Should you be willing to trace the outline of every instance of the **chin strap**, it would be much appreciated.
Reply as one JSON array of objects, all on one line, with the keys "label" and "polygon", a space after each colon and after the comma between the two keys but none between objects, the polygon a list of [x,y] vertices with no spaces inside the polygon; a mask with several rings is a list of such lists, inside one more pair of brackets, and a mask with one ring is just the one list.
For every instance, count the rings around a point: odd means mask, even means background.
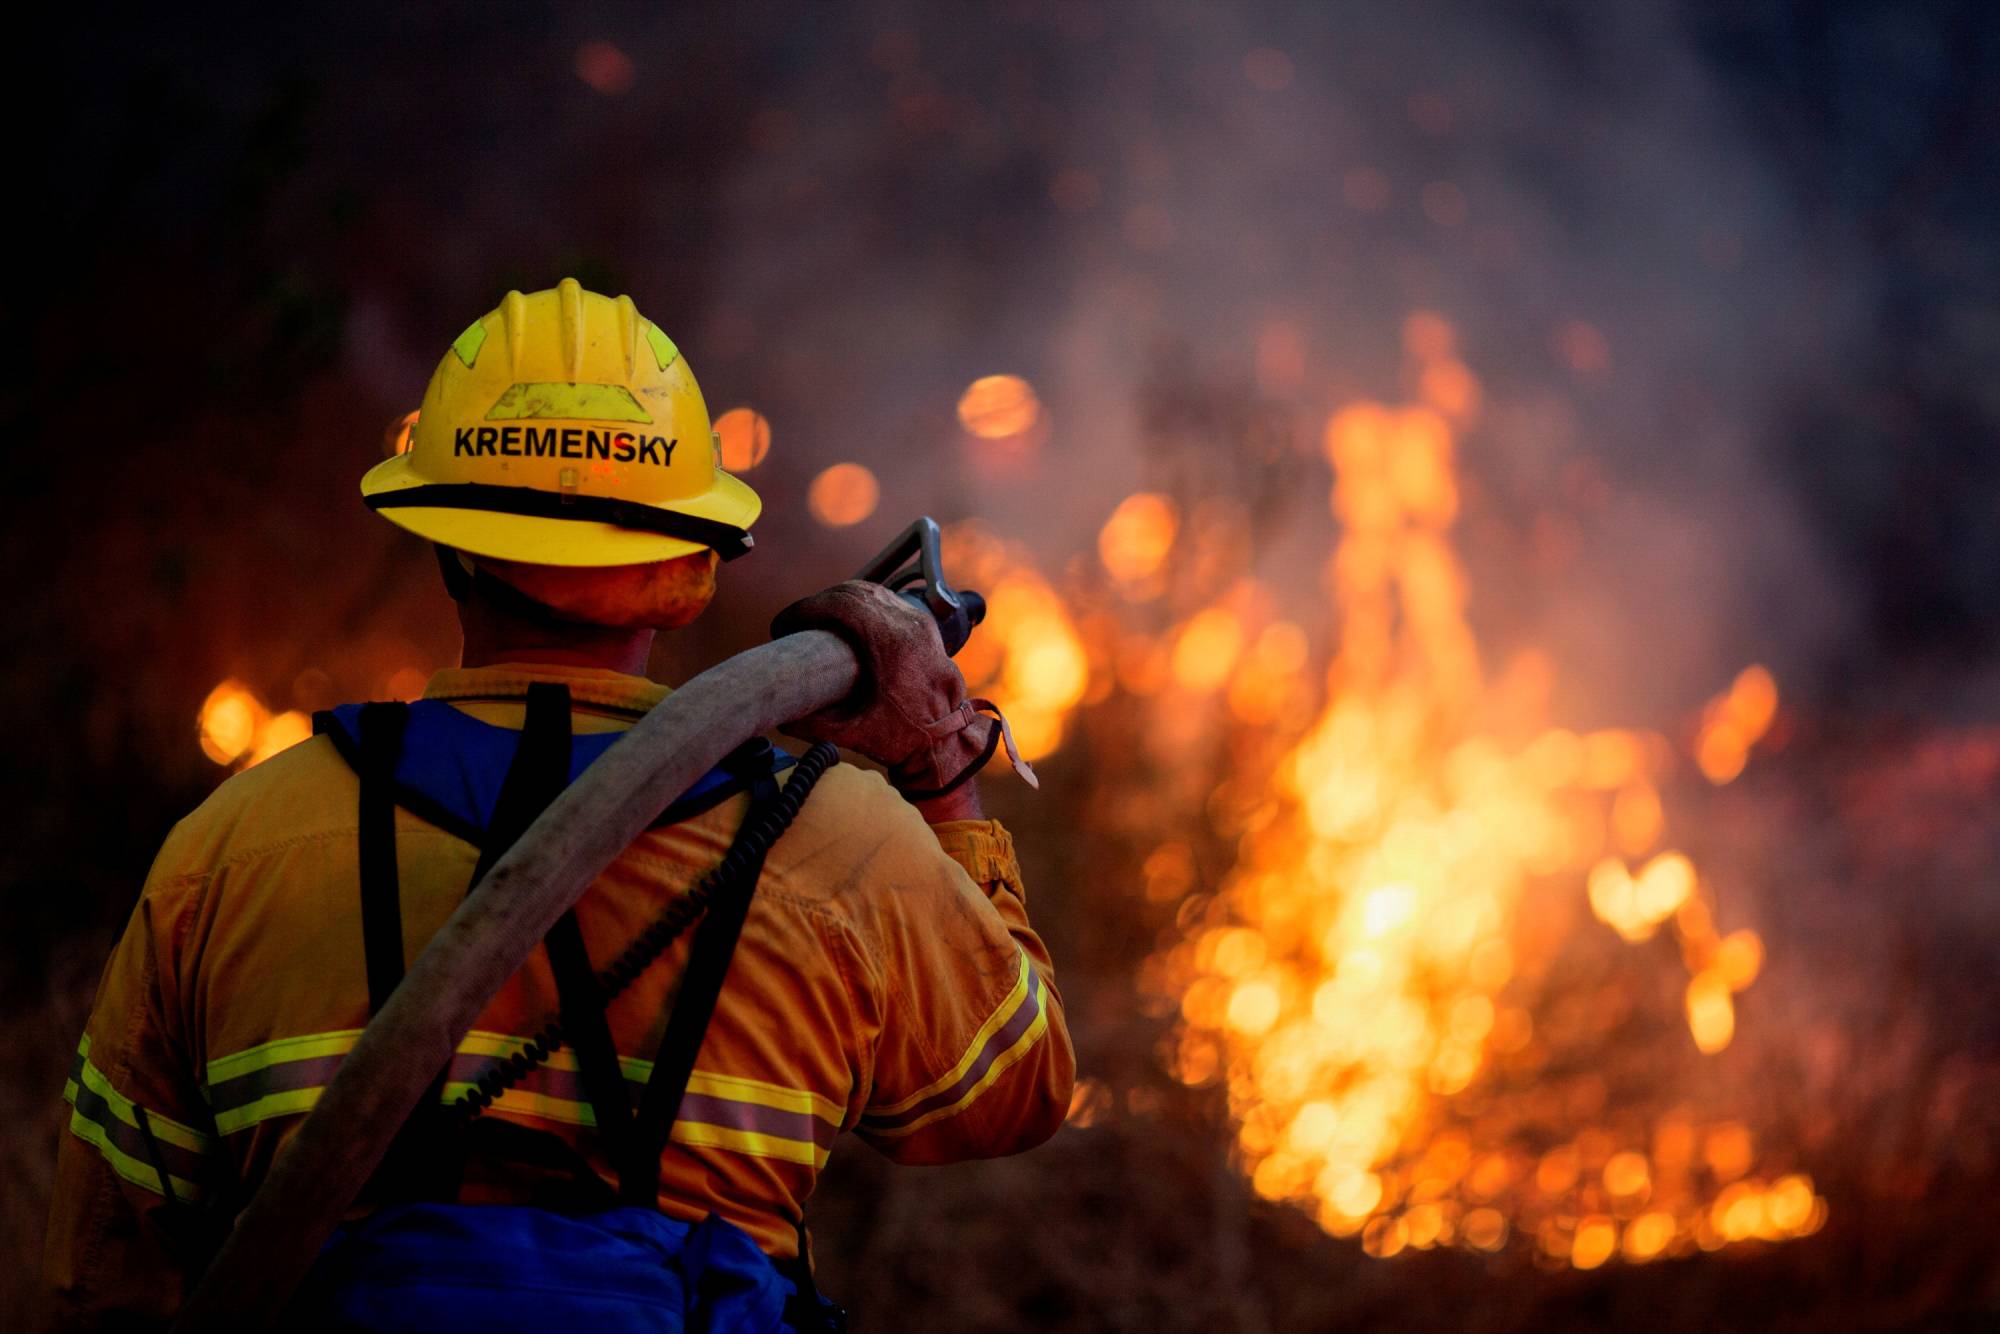
[{"label": "chin strap", "polygon": [[587,624],[525,593],[480,567],[463,553],[442,544],[432,544],[447,593],[461,606],[475,596],[507,615],[542,625],[559,626]]}]

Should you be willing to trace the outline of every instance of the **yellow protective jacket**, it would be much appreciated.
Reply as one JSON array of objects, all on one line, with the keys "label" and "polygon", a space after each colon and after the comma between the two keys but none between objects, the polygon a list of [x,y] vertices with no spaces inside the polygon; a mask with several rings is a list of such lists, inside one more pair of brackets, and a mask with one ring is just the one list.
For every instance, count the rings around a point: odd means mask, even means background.
[{"label": "yellow protective jacket", "polygon": [[[1030,926],[1011,838],[996,820],[929,825],[874,772],[834,765],[769,856],[660,1169],[660,1209],[687,1220],[718,1213],[779,1259],[796,1255],[796,1225],[837,1132],[851,1130],[899,1163],[939,1163],[1018,1152],[1044,1141],[1065,1119],[1074,1065],[1047,951]],[[105,973],[64,1094],[73,1107],[60,1152],[44,1267],[70,1322],[88,1325],[109,1314],[170,1314],[185,1296],[159,1166],[180,1199],[248,1198],[369,1017],[357,874],[358,778],[327,737],[316,737],[230,779],[169,835]],[[725,853],[748,806],[741,794],[686,822],[645,832],[581,898],[576,914],[593,964],[601,968]],[[626,728],[668,692],[653,682],[605,671],[528,665],[439,672],[426,692],[487,722],[518,729],[531,681],[567,684],[576,734]],[[474,846],[398,808],[395,825],[407,963],[462,900],[477,857]],[[454,1099],[559,1009],[545,951],[538,950],[490,1004],[459,1048],[443,1096]],[[617,1180],[567,1048],[485,1113],[564,1136],[606,1180]],[[607,1008],[609,1028],[635,1095],[648,1076],[693,933],[689,932]],[[479,1172],[461,1191],[463,1202],[523,1202],[526,1190],[501,1171]]]}]

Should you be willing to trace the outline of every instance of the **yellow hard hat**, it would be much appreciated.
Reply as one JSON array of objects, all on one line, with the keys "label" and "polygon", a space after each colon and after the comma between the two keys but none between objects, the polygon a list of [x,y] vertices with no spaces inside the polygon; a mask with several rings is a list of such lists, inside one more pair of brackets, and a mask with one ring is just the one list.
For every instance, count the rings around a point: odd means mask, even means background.
[{"label": "yellow hard hat", "polygon": [[407,451],[372,467],[360,484],[366,504],[409,532],[474,555],[555,566],[605,566],[654,562],[711,547],[726,561],[750,550],[749,527],[762,508],[755,491],[722,469],[701,390],[673,343],[624,296],[607,299],[566,278],[554,289],[524,295],[516,290],[455,340],[429,381]]}]

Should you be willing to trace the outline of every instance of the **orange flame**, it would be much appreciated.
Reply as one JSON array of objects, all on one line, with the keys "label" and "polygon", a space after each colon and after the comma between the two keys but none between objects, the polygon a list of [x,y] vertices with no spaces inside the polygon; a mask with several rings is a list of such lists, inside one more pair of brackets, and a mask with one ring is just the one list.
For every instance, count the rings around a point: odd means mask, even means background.
[{"label": "orange flame", "polygon": [[[1658,846],[1666,827],[1656,779],[1670,758],[1659,738],[1630,730],[1516,732],[1548,669],[1532,658],[1489,683],[1465,611],[1468,581],[1449,534],[1459,509],[1455,426],[1476,411],[1480,394],[1443,319],[1420,315],[1404,331],[1421,375],[1422,406],[1355,403],[1332,415],[1324,434],[1343,533],[1327,571],[1341,625],[1325,703],[1273,768],[1225,785],[1249,791],[1218,826],[1237,839],[1237,865],[1212,900],[1183,908],[1183,937],[1148,963],[1146,983],[1176,1003],[1181,1021],[1171,1066],[1183,1082],[1225,1086],[1244,1166],[1258,1195],[1293,1202],[1377,1257],[1446,1244],[1496,1251],[1515,1233],[1578,1269],[1661,1258],[1748,1237],[1781,1238],[1813,1231],[1826,1213],[1806,1176],[1756,1179],[1750,1132],[1731,1122],[1710,1129],[1701,1162],[1691,1148],[1701,1131],[1684,1111],[1663,1112],[1650,1135],[1596,1126],[1588,1109],[1573,1113],[1561,1144],[1535,1155],[1513,1129],[1527,1117],[1491,1109],[1512,1087],[1500,1074],[1547,1058],[1525,988],[1554,950],[1520,913],[1529,887],[1571,877],[1599,920],[1633,943],[1670,929],[1690,970],[1685,1020],[1700,1052],[1721,1051],[1736,1029],[1734,995],[1757,977],[1763,943],[1748,930],[1717,938],[1708,887],[1686,854]],[[1185,691],[1226,691],[1238,721],[1264,723],[1254,703],[1303,666],[1306,642],[1295,626],[1252,633],[1234,608],[1200,610],[1168,636],[1166,672]],[[1710,778],[1709,752],[1728,750],[1731,778],[1775,711],[1776,687],[1762,668],[1750,668],[1710,711],[1698,752]],[[1146,860],[1148,898],[1172,897],[1188,885],[1186,844],[1170,843]],[[1099,541],[1107,569],[1122,573],[1111,553],[1164,548],[1130,541],[1117,514]],[[1505,719],[1504,738],[1481,723]]]},{"label": "orange flame", "polygon": [[1062,742],[1068,713],[1085,697],[1092,683],[1092,665],[1068,609],[1020,545],[1001,539],[979,524],[968,522],[946,529],[942,555],[956,583],[985,591],[988,615],[956,658],[972,695],[989,697],[1005,712],[1021,754],[1032,761],[1054,752]]}]

